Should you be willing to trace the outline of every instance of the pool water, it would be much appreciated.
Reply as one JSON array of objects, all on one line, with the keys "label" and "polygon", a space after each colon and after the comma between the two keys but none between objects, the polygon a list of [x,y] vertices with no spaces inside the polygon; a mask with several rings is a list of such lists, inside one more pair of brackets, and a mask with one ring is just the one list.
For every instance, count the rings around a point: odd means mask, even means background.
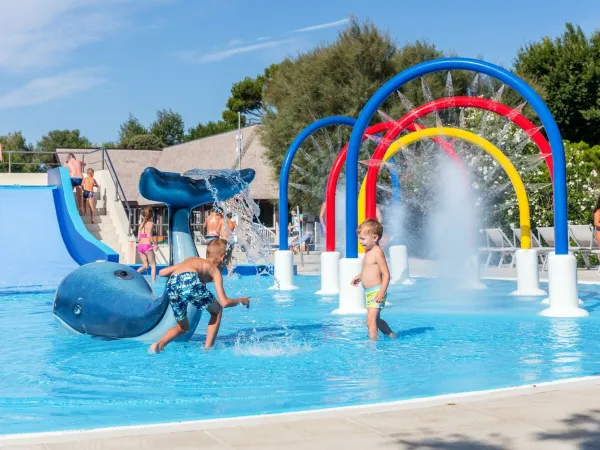
[{"label": "pool water", "polygon": [[[488,290],[475,292],[457,291],[434,280],[420,279],[415,286],[391,286],[389,299],[393,304],[382,313],[399,338],[368,342],[363,317],[331,315],[337,304],[337,297],[317,297],[318,277],[300,276],[296,278],[300,290],[282,293],[267,289],[273,281],[266,277],[225,278],[228,296],[252,295],[251,309],[239,307],[226,310],[216,346],[210,351],[203,350],[206,316],[190,343],[173,343],[160,355],[148,355],[146,344],[129,340],[109,341],[65,334],[55,322],[52,313],[53,292],[0,291],[0,434],[64,430],[240,416],[372,403],[503,387],[598,374],[600,369],[600,315],[593,310],[600,304],[597,285],[580,285],[580,295],[592,316],[581,319],[551,319],[539,317],[539,299],[526,301],[507,295],[516,287],[513,281],[487,281]],[[165,284],[159,284],[154,291],[161,292]]]}]

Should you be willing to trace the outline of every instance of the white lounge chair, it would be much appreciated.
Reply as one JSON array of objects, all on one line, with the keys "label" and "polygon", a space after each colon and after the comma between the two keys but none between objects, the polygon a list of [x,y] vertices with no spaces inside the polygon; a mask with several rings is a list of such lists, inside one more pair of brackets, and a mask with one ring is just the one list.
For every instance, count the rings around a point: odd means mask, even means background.
[{"label": "white lounge chair", "polygon": [[[504,232],[499,228],[491,228],[485,230],[486,236],[486,246],[479,249],[482,253],[488,253],[488,257],[485,265],[488,267],[494,254],[499,254],[500,258],[498,263],[498,267],[512,267],[514,263],[514,256],[516,249]],[[504,262],[506,256],[511,258],[508,263]]]},{"label": "white lounge chair", "polygon": [[[545,242],[549,247],[555,247],[555,236],[554,227],[538,227],[537,230],[538,234],[538,238],[541,243]],[[582,250],[578,245],[573,246],[569,241],[569,253],[578,253]],[[545,270],[547,265],[547,261],[543,268]]]},{"label": "white lounge chair", "polygon": [[588,270],[591,266],[589,256],[593,254],[597,255],[600,254],[600,249],[594,235],[594,228],[590,225],[569,225],[569,232],[571,240],[575,243],[576,247],[581,255]]},{"label": "white lounge chair", "polygon": [[[546,247],[542,246],[538,238],[534,233],[530,233],[531,243],[531,248],[537,250],[538,256],[542,263],[542,267],[546,267],[546,260],[550,252],[555,250],[553,247]],[[518,248],[520,248],[521,242],[521,228],[511,227],[513,235],[513,245]]]}]

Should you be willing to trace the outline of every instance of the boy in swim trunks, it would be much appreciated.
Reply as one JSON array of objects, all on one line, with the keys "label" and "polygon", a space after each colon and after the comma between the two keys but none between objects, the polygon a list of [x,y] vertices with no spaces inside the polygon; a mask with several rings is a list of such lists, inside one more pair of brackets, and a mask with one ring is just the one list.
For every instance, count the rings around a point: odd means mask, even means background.
[{"label": "boy in swim trunks", "polygon": [[83,216],[86,212],[86,206],[89,204],[91,220],[91,223],[94,224],[94,198],[93,187],[99,187],[94,177],[94,169],[88,168],[86,173],[87,177],[83,179],[82,183],[83,191]]},{"label": "boy in swim trunks", "polygon": [[[205,308],[211,315],[207,328],[205,348],[212,347],[218,332],[222,315],[222,309],[242,304],[249,308],[249,297],[231,299],[227,297],[223,288],[223,282],[221,270],[227,264],[224,260],[227,243],[224,239],[217,238],[208,243],[206,259],[195,257],[189,258],[180,263],[163,269],[158,272],[160,276],[169,277],[165,291],[177,323],[174,327],[167,331],[159,341],[151,345],[149,352],[158,353],[162,351],[166,345],[189,330],[189,323],[187,317],[187,308],[189,302],[199,310]],[[207,282],[214,282],[217,295],[217,299],[206,287]]]},{"label": "boy in swim trunks", "polygon": [[378,329],[390,337],[395,337],[395,335],[384,320],[380,318],[380,314],[385,305],[387,297],[387,290],[390,279],[390,275],[383,251],[379,245],[379,242],[383,234],[383,227],[379,221],[372,219],[367,219],[360,224],[357,230],[359,241],[365,249],[362,270],[351,282],[352,286],[357,286],[361,281],[365,291],[366,297],[367,319],[367,323],[369,338],[375,340],[378,336]]}]

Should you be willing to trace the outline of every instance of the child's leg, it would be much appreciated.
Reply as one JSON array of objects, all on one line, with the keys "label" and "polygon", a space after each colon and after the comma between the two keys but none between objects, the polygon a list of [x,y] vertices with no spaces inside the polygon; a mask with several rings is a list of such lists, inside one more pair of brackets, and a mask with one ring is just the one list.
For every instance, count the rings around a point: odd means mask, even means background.
[{"label": "child's leg", "polygon": [[139,273],[141,273],[148,269],[148,258],[146,254],[140,252],[140,256],[143,265],[136,271]]},{"label": "child's leg", "polygon": [[210,348],[213,346],[218,333],[221,321],[222,315],[222,308],[218,302],[214,301],[207,309],[211,316],[209,322],[207,326],[207,332],[205,344],[205,348]]},{"label": "child's leg", "polygon": [[374,308],[367,308],[367,320],[368,334],[370,339],[375,340],[378,338],[378,324],[380,312],[380,309]]},{"label": "child's leg", "polygon": [[153,283],[157,282],[156,281],[156,260],[155,255],[153,250],[148,250],[146,253],[148,261],[150,265],[151,271],[151,278]]},{"label": "child's leg", "polygon": [[160,353],[164,348],[167,345],[175,339],[189,330],[189,323],[186,317],[182,320],[177,322],[177,325],[168,330],[160,340],[156,343],[151,346],[151,350],[156,353]]},{"label": "child's leg", "polygon": [[88,200],[89,204],[91,220],[92,225],[94,222],[93,217],[94,219],[94,199],[90,197]]},{"label": "child's leg", "polygon": [[[81,191],[79,195],[80,196],[79,201],[80,206],[82,213],[82,215],[85,215],[87,210],[87,199],[83,198],[83,194]],[[81,189],[80,186],[79,189]]]},{"label": "child's leg", "polygon": [[81,186],[76,186],[75,189],[75,197],[77,206],[79,213],[83,215],[84,214],[83,209],[83,203],[82,190]]},{"label": "child's leg", "polygon": [[391,329],[390,328],[386,321],[378,317],[377,322],[377,328],[384,334],[390,337],[395,337],[395,335]]}]

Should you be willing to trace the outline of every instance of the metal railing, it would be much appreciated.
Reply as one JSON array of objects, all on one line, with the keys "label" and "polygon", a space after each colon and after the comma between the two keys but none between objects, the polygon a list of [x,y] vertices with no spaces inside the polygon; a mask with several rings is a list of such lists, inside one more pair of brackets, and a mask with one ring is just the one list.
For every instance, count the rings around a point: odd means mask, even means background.
[{"label": "metal railing", "polygon": [[135,234],[135,226],[133,222],[133,212],[129,204],[122,186],[107,149],[101,148],[101,154],[102,166],[104,169],[104,163],[106,160],[108,171],[115,186],[115,201],[121,201],[127,213],[129,226],[128,229],[128,236]]},{"label": "metal railing", "polygon": [[[38,165],[36,173],[45,172],[50,168],[63,166],[58,157],[59,154],[67,155],[72,153],[77,155],[81,155],[81,161],[87,164],[100,164],[102,171],[107,168],[115,188],[115,201],[120,201],[122,204],[128,217],[128,237],[135,233],[135,226],[133,223],[133,212],[126,197],[125,193],[111,159],[108,150],[104,148],[98,148],[80,151],[57,151],[53,152],[43,151],[9,150],[4,151],[3,154],[8,156],[7,161],[0,161],[0,167],[6,163],[8,166],[8,173],[13,173],[13,167],[19,166]],[[31,156],[34,160],[37,156],[37,161],[16,161],[15,155]],[[92,155],[100,152],[99,158],[94,161]],[[86,155],[89,157],[86,162]],[[47,158],[45,155],[51,155]],[[18,173],[23,173],[19,170]]]}]

